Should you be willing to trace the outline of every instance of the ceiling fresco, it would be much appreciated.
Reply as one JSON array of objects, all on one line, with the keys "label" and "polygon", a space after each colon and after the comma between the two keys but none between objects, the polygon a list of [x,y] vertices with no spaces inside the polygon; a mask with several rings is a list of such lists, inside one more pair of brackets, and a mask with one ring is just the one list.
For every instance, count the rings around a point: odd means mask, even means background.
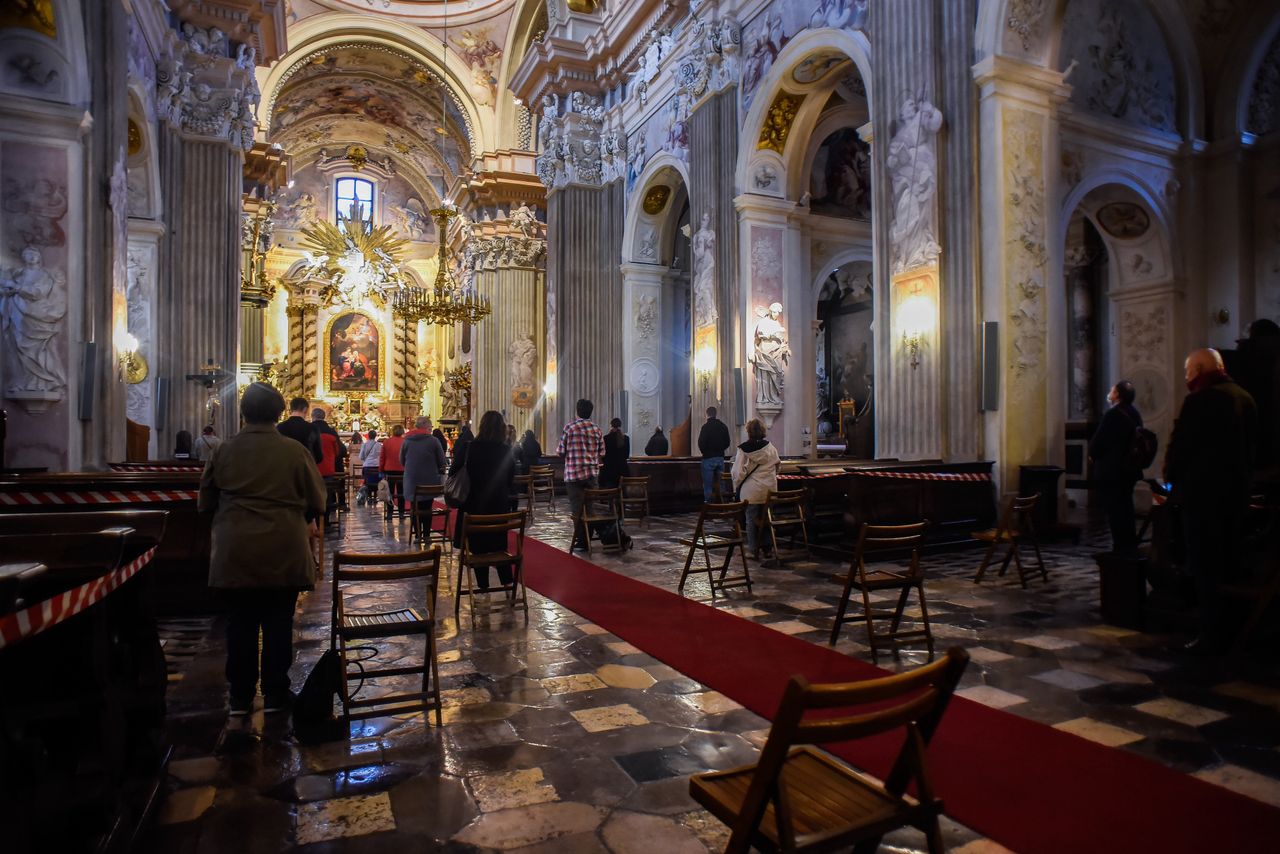
[{"label": "ceiling fresco", "polygon": [[351,142],[386,145],[413,160],[424,174],[445,170],[456,175],[471,152],[471,136],[467,121],[456,102],[456,94],[449,92],[445,124],[441,126],[441,86],[437,77],[418,63],[392,50],[370,45],[332,46],[301,59],[287,72],[273,98],[270,110],[270,139],[295,154],[318,145]]},{"label": "ceiling fresco", "polygon": [[[315,5],[334,11],[372,13],[419,25],[434,25],[442,23],[445,19],[446,7],[444,0],[310,0]],[[489,19],[509,10],[516,4],[516,0],[450,0],[447,4],[447,14],[450,25],[472,23]]]}]

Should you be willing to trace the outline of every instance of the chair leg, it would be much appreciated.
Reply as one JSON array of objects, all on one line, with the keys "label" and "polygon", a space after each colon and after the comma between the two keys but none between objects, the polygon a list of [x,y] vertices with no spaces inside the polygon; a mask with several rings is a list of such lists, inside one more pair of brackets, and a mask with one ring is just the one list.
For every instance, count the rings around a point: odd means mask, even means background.
[{"label": "chair leg", "polygon": [[745,579],[748,595],[752,595],[752,582],[749,574],[749,570],[744,546],[737,546],[738,551],[742,567],[743,575]]},{"label": "chair leg", "polygon": [[993,557],[998,544],[998,535],[991,543],[985,553],[974,579],[974,583],[980,583]]},{"label": "chair leg", "polygon": [[922,623],[923,623],[926,641],[931,659],[934,652],[934,645],[923,585],[923,580],[916,585],[920,603]]},{"label": "chair leg", "polygon": [[861,588],[862,597],[864,602],[864,609],[866,628],[868,639],[868,644],[871,650],[873,662],[877,660],[878,652],[876,642],[876,636],[873,624],[873,612],[867,588],[865,586]]},{"label": "chair leg", "polygon": [[935,813],[931,818],[931,820],[925,829],[927,848],[930,854],[943,854],[945,851],[945,847],[938,817]]},{"label": "chair leg", "polygon": [[902,588],[891,622],[889,637],[896,636],[905,607],[906,602],[911,588],[908,586]]},{"label": "chair leg", "polygon": [[1020,583],[1023,589],[1027,589],[1026,569],[1021,559],[1020,551],[1018,547],[1018,542],[1015,538],[1011,551],[1011,554],[1018,572]]},{"label": "chair leg", "polygon": [[696,546],[690,545],[677,590],[678,594],[682,594],[688,577],[691,571],[691,566],[694,556]]},{"label": "chair leg", "polygon": [[836,644],[841,627],[845,621],[845,616],[848,608],[852,585],[850,578],[846,580],[833,626],[829,644],[833,646]]},{"label": "chair leg", "polygon": [[879,850],[882,837],[878,836],[876,838],[864,840],[856,844],[853,849],[853,854],[875,854]]},{"label": "chair leg", "polygon": [[1038,543],[1038,538],[1033,529],[1030,536],[1033,548],[1043,581],[1048,581],[1047,568],[1043,560]]},{"label": "chair leg", "polygon": [[1002,578],[1006,573],[1011,561],[1014,559],[1017,551],[1017,540],[1015,538],[1010,540],[1010,544],[1002,563],[998,575]]}]

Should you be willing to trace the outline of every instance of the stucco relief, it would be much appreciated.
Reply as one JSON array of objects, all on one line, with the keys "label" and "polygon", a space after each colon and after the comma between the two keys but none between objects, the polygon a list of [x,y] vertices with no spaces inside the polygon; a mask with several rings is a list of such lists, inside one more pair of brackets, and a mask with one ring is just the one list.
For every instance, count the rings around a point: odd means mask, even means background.
[{"label": "stucco relief", "polygon": [[1051,9],[1050,0],[1009,0],[1005,24],[1008,32],[1005,42],[1006,48],[1016,44],[1023,50],[1030,53],[1038,53],[1044,34],[1044,25]]},{"label": "stucco relief", "polygon": [[1144,307],[1126,308],[1122,311],[1120,329],[1122,346],[1130,364],[1159,364],[1164,361],[1163,354],[1169,320],[1167,307],[1162,305]]},{"label": "stucco relief", "polygon": [[659,372],[657,366],[651,359],[641,358],[634,361],[630,372],[632,389],[636,394],[647,397],[657,392],[659,380]]},{"label": "stucco relief", "polygon": [[1048,256],[1045,243],[1045,186],[1043,162],[1043,124],[1040,116],[1023,110],[1009,109],[1004,116],[1008,195],[1006,199],[1006,216],[1009,223],[1009,235],[1006,252],[1009,319],[1013,332],[1010,343],[1010,367],[1016,380],[1033,382],[1044,373],[1045,327],[1044,291]]},{"label": "stucco relief", "polygon": [[1166,131],[1175,130],[1175,85],[1172,75],[1173,63],[1158,25],[1146,9],[1132,0],[1074,0],[1068,5],[1063,27],[1061,61],[1064,68],[1073,62],[1076,66],[1071,77],[1073,102],[1092,112]]},{"label": "stucco relief", "polygon": [[26,401],[50,402],[63,399],[67,382],[66,366],[53,339],[61,332],[68,305],[65,276],[62,270],[45,268],[40,248],[29,246],[20,251],[21,266],[0,272],[0,325],[11,348],[7,352],[17,358],[6,359],[7,396]]},{"label": "stucco relief", "polygon": [[696,327],[700,329],[714,325],[718,316],[716,300],[716,234],[711,225],[710,213],[703,212],[699,230],[692,235],[694,310]]},{"label": "stucco relief", "polygon": [[656,331],[657,315],[657,300],[655,295],[650,293],[641,293],[636,296],[634,307],[634,322],[639,341],[647,341],[653,337]]}]

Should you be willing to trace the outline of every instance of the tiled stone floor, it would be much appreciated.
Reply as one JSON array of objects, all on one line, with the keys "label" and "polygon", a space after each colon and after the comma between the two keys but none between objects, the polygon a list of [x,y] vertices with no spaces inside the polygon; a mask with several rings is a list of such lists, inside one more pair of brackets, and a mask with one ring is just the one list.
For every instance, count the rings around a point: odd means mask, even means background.
[{"label": "tiled stone floor", "polygon": [[[442,592],[440,655],[445,725],[441,731],[414,714],[355,725],[350,741],[311,747],[296,744],[285,721],[261,714],[229,722],[225,710],[220,624],[183,620],[165,626],[170,667],[170,736],[176,744],[168,797],[148,846],[158,852],[350,851],[697,852],[722,849],[726,831],[687,797],[687,775],[753,760],[769,723],[555,603],[531,593],[529,620],[502,609],[456,624]],[[1270,663],[1187,658],[1167,651],[1170,638],[1108,627],[1099,621],[1093,552],[1106,544],[1086,535],[1084,545],[1046,547],[1050,578],[1023,591],[1014,576],[972,584],[978,553],[961,552],[927,558],[929,610],[939,645],[964,644],[973,657],[961,688],[963,696],[1131,752],[1280,807],[1280,672]],[[845,568],[833,561],[813,560],[779,569],[752,566],[755,590],[718,598],[718,607],[813,642],[825,645],[840,589],[830,578]],[[623,556],[592,556],[602,566],[674,591],[685,555],[675,540],[692,528],[692,519],[678,516],[631,528],[636,548]],[[407,550],[407,522],[387,522],[361,508],[330,534],[328,546],[371,551]],[[299,602],[295,687],[328,644],[329,591],[326,585]],[[945,824],[948,846],[968,854],[1005,850],[954,822]],[[569,541],[563,505],[557,515],[540,513],[532,534],[564,550]],[[924,662],[924,650],[910,648],[879,657],[879,665],[900,669]],[[847,626],[836,648],[868,659],[860,627]],[[357,589],[353,603],[366,606],[401,600],[399,591]],[[921,850],[923,836],[904,831],[886,839],[885,851]],[[705,582],[694,579],[685,593],[709,601]],[[412,649],[383,645],[388,658],[414,654]]]}]

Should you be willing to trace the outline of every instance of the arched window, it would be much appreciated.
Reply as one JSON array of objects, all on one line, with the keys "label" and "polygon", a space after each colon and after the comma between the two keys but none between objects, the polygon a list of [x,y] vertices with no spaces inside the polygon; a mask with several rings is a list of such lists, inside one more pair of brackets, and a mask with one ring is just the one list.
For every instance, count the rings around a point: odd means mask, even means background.
[{"label": "arched window", "polygon": [[336,179],[335,186],[335,222],[338,215],[351,216],[358,210],[358,217],[372,226],[375,194],[375,186],[373,182],[365,179],[350,177]]}]

